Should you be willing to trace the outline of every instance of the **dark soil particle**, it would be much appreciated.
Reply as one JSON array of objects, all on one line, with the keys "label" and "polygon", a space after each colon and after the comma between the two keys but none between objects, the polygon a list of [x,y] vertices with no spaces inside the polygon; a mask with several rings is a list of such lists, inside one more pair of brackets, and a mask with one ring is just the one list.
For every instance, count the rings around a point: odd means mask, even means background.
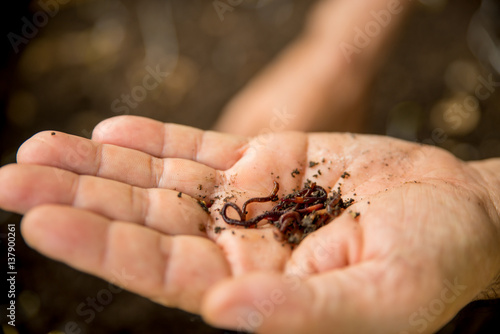
[{"label": "dark soil particle", "polygon": [[51,135],[54,136],[56,135],[56,132],[52,132]]},{"label": "dark soil particle", "polygon": [[234,193],[233,195],[225,197],[223,200],[226,204],[229,200],[230,200],[234,198],[235,198]]},{"label": "dark soil particle", "polygon": [[310,161],[309,162],[309,167],[311,168],[319,164],[318,162]]},{"label": "dark soil particle", "polygon": [[198,200],[197,202],[205,212],[210,213],[209,207],[210,208],[212,204],[213,203],[207,203],[203,200]]},{"label": "dark soil particle", "polygon": [[341,178],[346,179],[350,177],[350,174],[349,173],[345,171],[341,176]]},{"label": "dark soil particle", "polygon": [[226,229],[225,227],[216,226],[214,229],[214,231],[217,235],[218,234],[222,231]]},{"label": "dark soil particle", "polygon": [[291,173],[291,175],[294,179],[295,177],[295,176],[300,174],[300,171],[298,169],[294,169]]},{"label": "dark soil particle", "polygon": [[182,192],[179,192],[177,195],[178,198],[181,198],[182,196]]},{"label": "dark soil particle", "polygon": [[344,203],[344,208],[348,208],[350,206],[354,203],[354,199],[349,199],[351,198],[347,199]]}]

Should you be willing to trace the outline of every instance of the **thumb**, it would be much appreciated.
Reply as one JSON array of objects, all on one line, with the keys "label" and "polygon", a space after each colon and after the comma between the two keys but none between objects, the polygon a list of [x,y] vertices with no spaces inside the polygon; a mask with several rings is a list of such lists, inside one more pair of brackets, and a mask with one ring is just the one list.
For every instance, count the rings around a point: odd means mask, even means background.
[{"label": "thumb", "polygon": [[234,329],[240,332],[283,333],[389,333],[387,325],[390,321],[385,321],[385,326],[381,326],[388,315],[381,317],[380,304],[381,294],[367,278],[371,274],[360,268],[339,270],[302,280],[297,276],[283,276],[276,273],[256,273],[223,282],[208,292],[204,299],[202,310],[202,315],[207,322],[217,327]]},{"label": "thumb", "polygon": [[223,281],[208,291],[203,300],[202,315],[207,322],[217,327],[236,329],[241,332],[276,333],[406,333],[432,333],[446,323],[458,310],[456,303],[447,305],[439,315],[428,319],[418,315],[419,310],[442,294],[443,284],[430,275],[422,275],[408,267],[400,266],[396,269],[386,261],[375,260],[302,279],[297,276],[286,276],[275,273],[255,273]]},{"label": "thumb", "polygon": [[310,300],[314,299],[313,292],[297,277],[283,276],[277,273],[266,273],[260,272],[225,280],[207,292],[203,301],[201,313],[206,322],[216,327],[234,329],[240,332],[281,333],[300,333],[313,316],[312,308],[303,306],[310,304]]},{"label": "thumb", "polygon": [[374,277],[370,273],[374,264],[370,264],[330,272],[303,280],[297,276],[285,276],[274,273],[257,273],[222,282],[207,293],[202,306],[202,314],[207,322],[217,327],[230,328],[243,332],[274,333],[335,333],[388,333],[388,328],[379,325],[384,321],[379,308],[381,302],[382,292],[377,289],[368,277]]}]

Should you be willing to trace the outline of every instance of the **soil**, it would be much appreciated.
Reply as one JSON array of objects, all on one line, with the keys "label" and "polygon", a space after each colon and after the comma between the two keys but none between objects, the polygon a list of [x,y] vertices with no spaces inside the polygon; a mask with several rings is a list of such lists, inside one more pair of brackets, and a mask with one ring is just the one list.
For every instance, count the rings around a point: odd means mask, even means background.
[{"label": "soil", "polygon": [[[324,188],[308,180],[301,189],[288,194],[280,198],[278,194],[279,184],[276,180],[273,193],[266,197],[251,198],[246,201],[241,208],[234,203],[225,203],[220,213],[225,222],[229,225],[243,226],[246,228],[267,228],[271,226],[276,226],[275,237],[278,241],[287,243],[293,248],[299,244],[307,235],[328,224],[336,218],[353,203],[352,199],[344,200],[341,196],[340,186],[338,191],[333,190],[331,194]],[[262,212],[253,217],[247,217],[246,207],[253,202],[275,202],[274,206],[271,210]],[[226,213],[229,205],[240,215],[239,219],[232,219],[228,217]],[[220,227],[216,226],[215,230],[216,234],[220,231]],[[356,213],[352,218],[357,218],[360,213]]]}]

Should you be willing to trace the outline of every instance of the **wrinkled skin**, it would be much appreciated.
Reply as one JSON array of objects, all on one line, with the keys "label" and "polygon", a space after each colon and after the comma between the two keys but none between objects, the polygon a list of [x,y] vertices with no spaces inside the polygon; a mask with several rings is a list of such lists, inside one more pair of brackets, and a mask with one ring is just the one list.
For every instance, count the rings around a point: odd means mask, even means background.
[{"label": "wrinkled skin", "polygon": [[[18,164],[5,166],[0,171],[0,207],[25,215],[21,227],[26,242],[41,253],[81,270],[111,281],[161,304],[201,314],[208,323],[219,327],[253,330],[263,333],[369,333],[434,332],[470,301],[485,294],[495,281],[500,269],[500,225],[498,207],[498,161],[464,163],[442,150],[384,137],[343,134],[309,134],[291,132],[250,139],[158,122],[144,118],[125,116],[106,120],[95,129],[91,140],[60,133],[42,132],[29,139],[18,151]],[[356,219],[347,211],[331,223],[310,235],[294,250],[273,238],[274,228],[246,229],[225,225],[218,211],[228,196],[240,206],[247,198],[269,195],[275,179],[280,182],[280,197],[310,178],[325,188],[341,186],[343,196],[354,198],[356,202],[348,209],[361,214]],[[273,203],[249,205],[250,216],[269,208]],[[215,201],[210,214],[206,213],[195,200]],[[226,227],[219,233],[214,233],[214,226]],[[293,178],[291,173],[297,167],[301,173]],[[345,171],[351,173],[349,178],[340,178]],[[321,162],[309,169],[309,161]],[[322,175],[313,178],[319,168]]]}]

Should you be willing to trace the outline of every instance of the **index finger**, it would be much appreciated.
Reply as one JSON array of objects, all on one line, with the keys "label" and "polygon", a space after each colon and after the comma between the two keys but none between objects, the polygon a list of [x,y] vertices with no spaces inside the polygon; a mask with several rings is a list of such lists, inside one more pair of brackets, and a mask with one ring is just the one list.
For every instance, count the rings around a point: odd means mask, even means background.
[{"label": "index finger", "polygon": [[210,194],[219,174],[216,170],[204,164],[192,160],[172,158],[161,159],[136,150],[108,144],[103,144],[81,137],[60,133],[45,131],[35,135],[24,143],[18,151],[17,159],[20,164],[33,164],[49,166],[71,171],[83,175],[91,175],[106,178],[144,188],[159,188],[172,189],[186,193],[193,197],[203,196],[196,188],[203,188],[203,194]]},{"label": "index finger", "polygon": [[111,144],[141,151],[160,158],[179,158],[191,160],[204,164],[215,169],[224,170],[230,168],[243,154],[247,138],[210,131],[205,131],[192,127],[168,123],[164,123],[144,117],[132,116],[118,116],[103,121],[97,125],[92,134],[92,139],[100,143]]}]

